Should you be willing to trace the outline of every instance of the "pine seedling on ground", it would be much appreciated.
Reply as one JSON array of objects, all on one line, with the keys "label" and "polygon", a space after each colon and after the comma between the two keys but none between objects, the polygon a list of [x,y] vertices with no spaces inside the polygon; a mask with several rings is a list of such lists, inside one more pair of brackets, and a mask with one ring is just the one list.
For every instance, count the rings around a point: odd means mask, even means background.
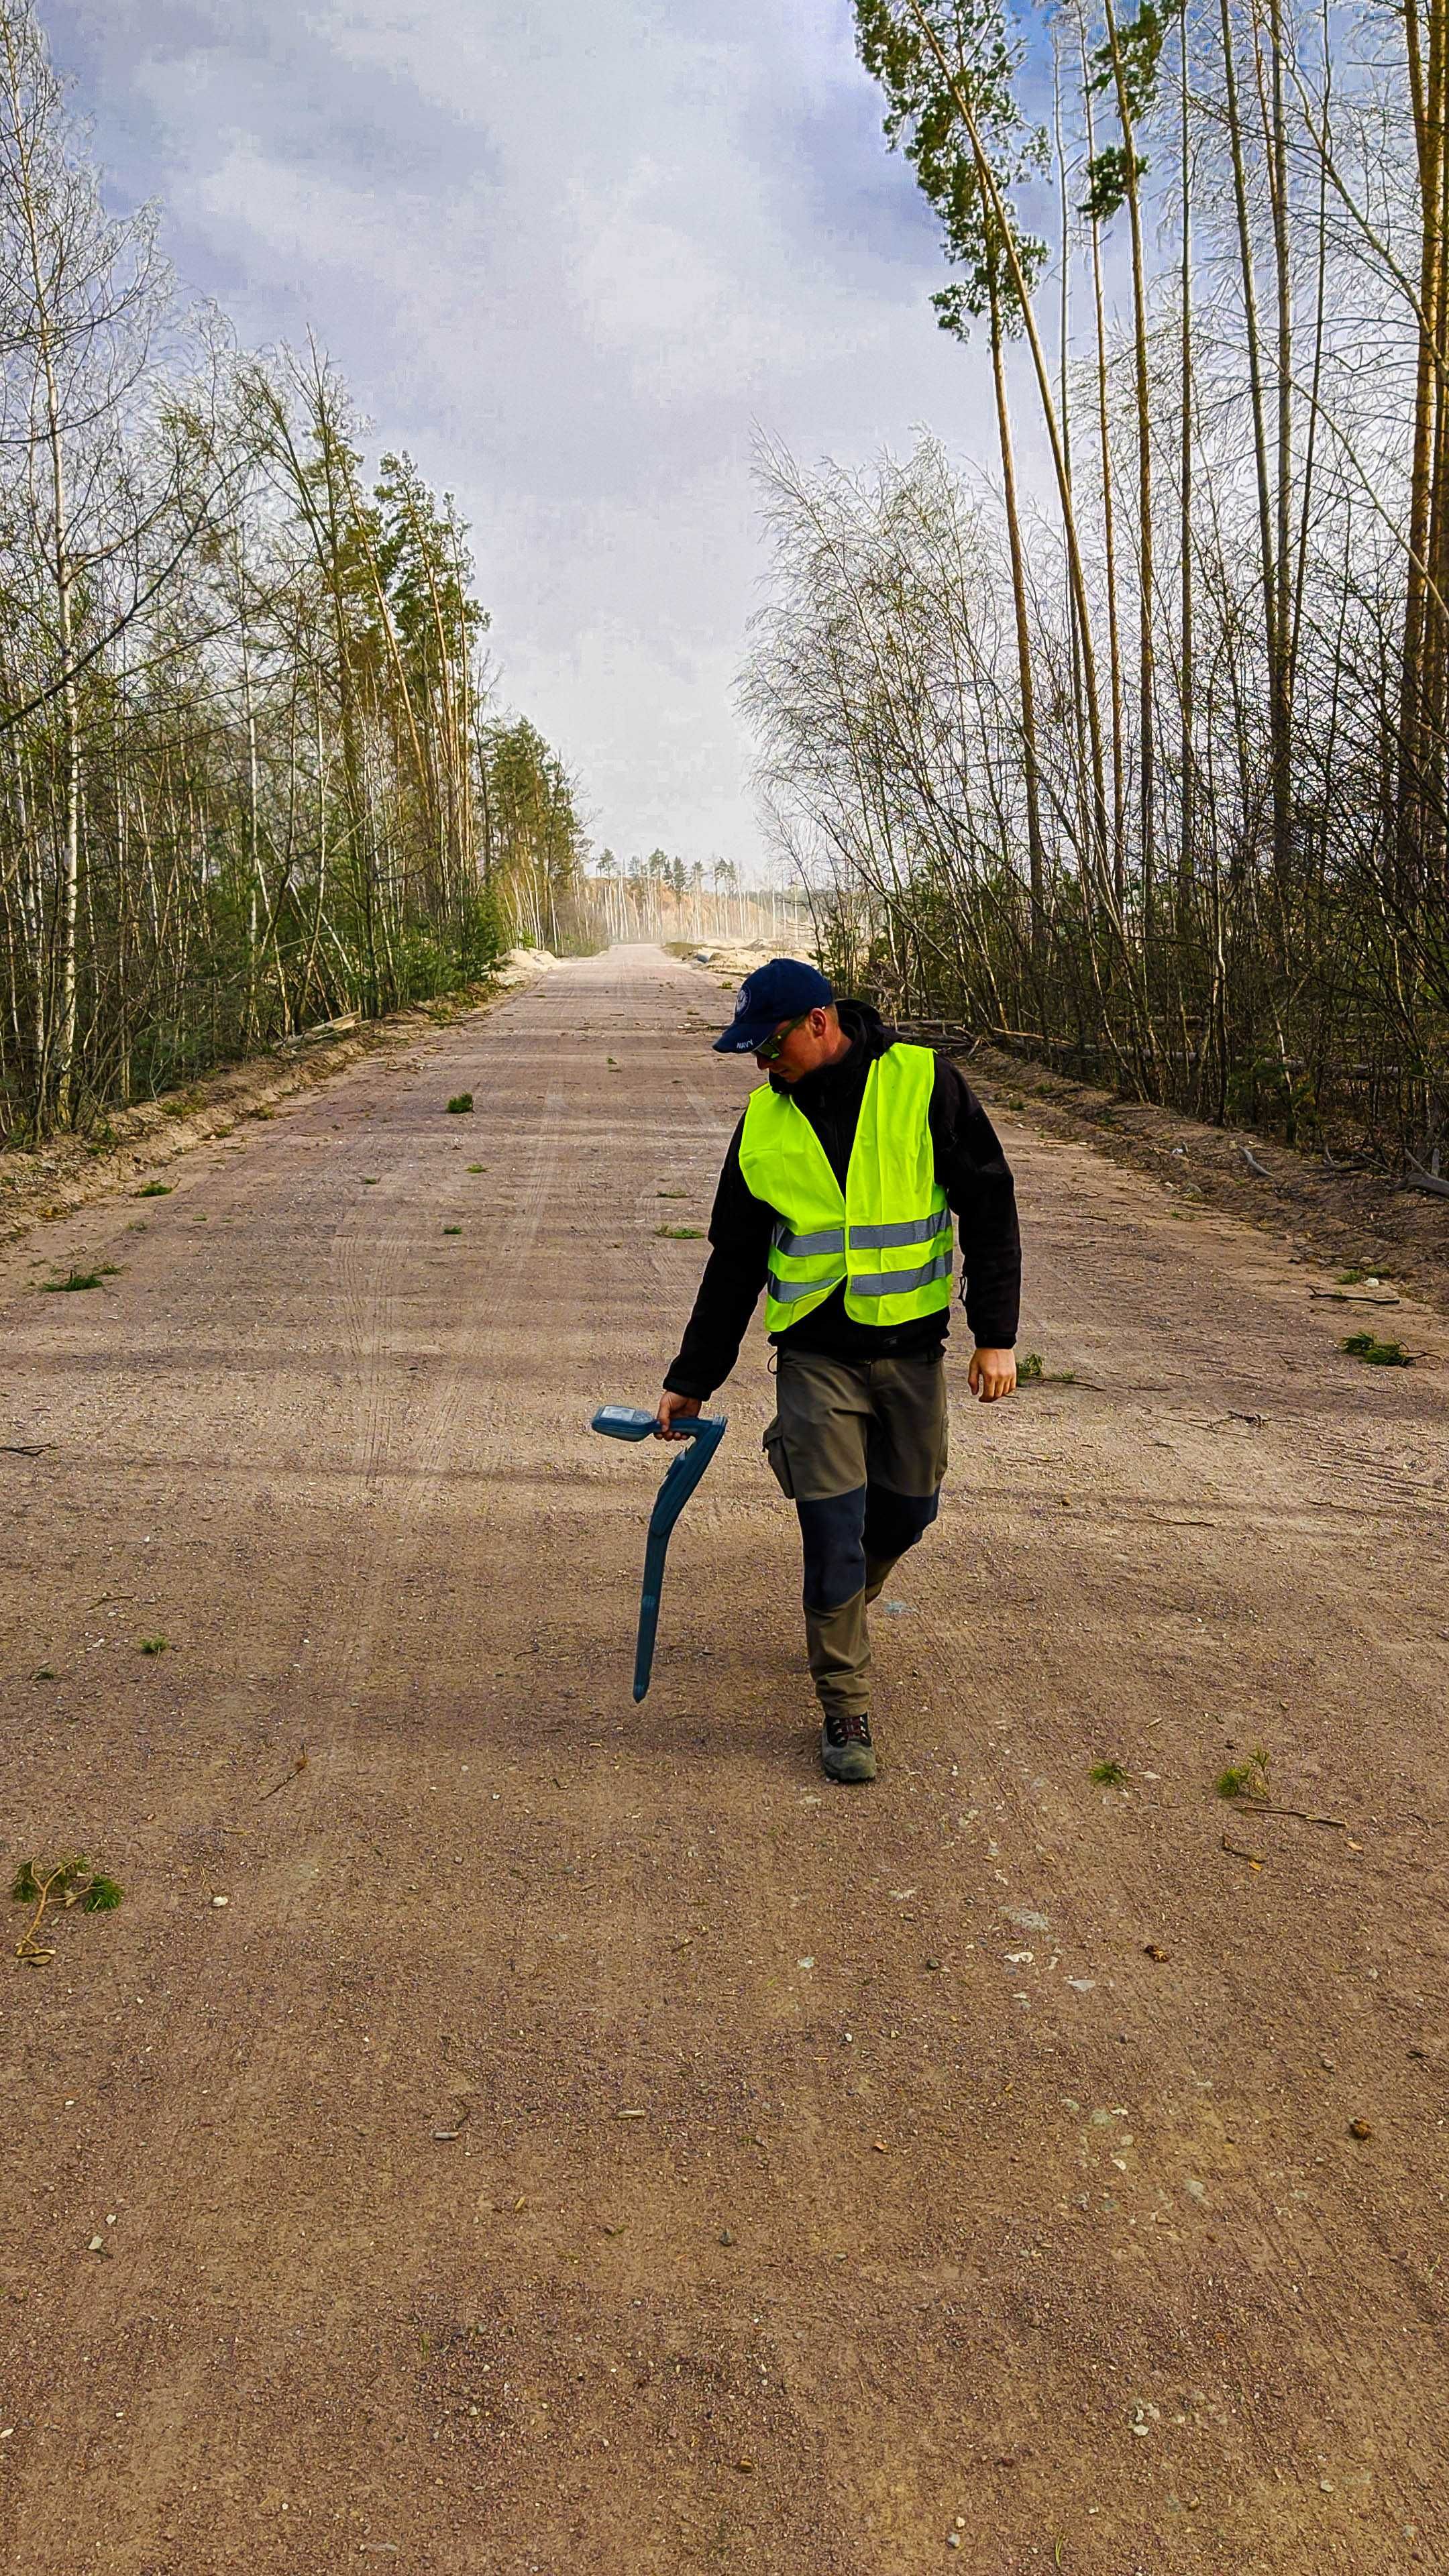
[{"label": "pine seedling on ground", "polygon": [[12,1883],[12,1900],[34,1906],[34,1913],[14,1951],[18,1960],[41,1965],[54,1956],[54,1951],[37,1945],[36,1935],[47,1909],[57,1905],[66,1910],[78,1905],[87,1913],[112,1910],[122,1903],[124,1890],[106,1873],[96,1869],[82,1853],[49,1866],[38,1866],[33,1859],[21,1862]]},{"label": "pine seedling on ground", "polygon": [[1392,1367],[1407,1367],[1413,1364],[1410,1356],[1397,1340],[1380,1340],[1367,1330],[1346,1337],[1339,1345],[1343,1353],[1357,1358],[1370,1365]]}]

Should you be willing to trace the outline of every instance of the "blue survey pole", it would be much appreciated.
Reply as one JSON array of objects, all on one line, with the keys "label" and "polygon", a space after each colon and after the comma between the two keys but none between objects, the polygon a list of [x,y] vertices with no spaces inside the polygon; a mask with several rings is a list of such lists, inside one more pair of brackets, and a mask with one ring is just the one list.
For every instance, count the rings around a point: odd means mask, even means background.
[{"label": "blue survey pole", "polygon": [[[727,1416],[677,1419],[676,1430],[687,1443],[674,1458],[659,1489],[650,1518],[646,1546],[633,1687],[634,1702],[642,1701],[649,1687],[668,1539],[685,1505],[708,1466],[727,1428]],[[658,1430],[656,1413],[623,1405],[604,1405],[593,1415],[592,1428],[608,1437],[639,1442]]]}]

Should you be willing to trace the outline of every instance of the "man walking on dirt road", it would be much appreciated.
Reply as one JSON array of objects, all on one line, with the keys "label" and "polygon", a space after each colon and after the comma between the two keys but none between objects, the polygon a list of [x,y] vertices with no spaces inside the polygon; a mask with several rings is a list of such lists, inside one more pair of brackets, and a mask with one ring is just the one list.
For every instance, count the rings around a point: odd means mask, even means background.
[{"label": "man walking on dirt road", "polygon": [[867,1613],[898,1559],[935,1519],[948,1450],[943,1361],[951,1293],[953,1209],[960,1221],[965,1303],[975,1343],[967,1382],[983,1403],[1013,1392],[1021,1259],[1012,1176],[989,1120],[954,1064],[898,1039],[869,1004],[835,999],[827,979],[803,962],[775,958],[745,979],[717,1051],[752,1054],[770,1079],[753,1092],[725,1157],[708,1232],[712,1248],[679,1354],[667,1372],[657,1417],[664,1438],[729,1376],[762,1285],[767,1291],[767,1326],[778,1353],[778,1410],[763,1439],[772,1470],[798,1512],[803,1541],[805,1622],[810,1669],[822,1711],[821,1762],[833,1781],[874,1779]]}]

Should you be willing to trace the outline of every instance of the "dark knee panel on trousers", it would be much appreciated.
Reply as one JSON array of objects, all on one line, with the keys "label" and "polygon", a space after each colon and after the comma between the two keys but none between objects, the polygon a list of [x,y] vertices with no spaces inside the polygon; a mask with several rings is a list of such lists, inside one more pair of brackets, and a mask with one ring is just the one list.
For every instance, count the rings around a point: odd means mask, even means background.
[{"label": "dark knee panel on trousers", "polygon": [[820,1611],[835,1609],[863,1589],[865,1582],[865,1547],[863,1534],[866,1517],[867,1489],[863,1486],[847,1494],[817,1500],[796,1499],[804,1552],[804,1602],[809,1609]]},{"label": "dark knee panel on trousers", "polygon": [[873,1559],[895,1559],[916,1543],[937,1516],[939,1505],[939,1490],[926,1496],[907,1496],[873,1483],[867,1490],[863,1537],[865,1553]]}]

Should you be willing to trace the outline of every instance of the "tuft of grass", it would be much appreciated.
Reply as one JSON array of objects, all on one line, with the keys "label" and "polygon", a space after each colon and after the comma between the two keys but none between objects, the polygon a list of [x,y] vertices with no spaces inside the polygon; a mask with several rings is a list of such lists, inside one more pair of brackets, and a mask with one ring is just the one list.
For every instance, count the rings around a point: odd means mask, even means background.
[{"label": "tuft of grass", "polygon": [[139,1649],[142,1654],[148,1656],[157,1656],[169,1650],[171,1641],[163,1635],[139,1640]]},{"label": "tuft of grass", "polygon": [[1370,1365],[1389,1367],[1407,1367],[1413,1364],[1411,1357],[1397,1340],[1380,1340],[1367,1330],[1348,1335],[1340,1344],[1341,1351]]},{"label": "tuft of grass", "polygon": [[1259,1746],[1252,1751],[1245,1761],[1227,1766],[1214,1782],[1217,1795],[1227,1801],[1242,1798],[1266,1802],[1270,1796],[1269,1757],[1265,1748]]},{"label": "tuft of grass", "polygon": [[471,1092],[464,1092],[450,1098],[447,1103],[447,1112],[454,1115],[472,1113],[474,1106],[474,1100]]},{"label": "tuft of grass", "polygon": [[704,1239],[703,1230],[690,1227],[673,1227],[665,1225],[655,1229],[656,1237],[674,1240],[697,1240]]},{"label": "tuft of grass", "polygon": [[136,1198],[147,1199],[172,1194],[174,1185],[168,1185],[154,1179],[133,1193]]},{"label": "tuft of grass", "polygon": [[1047,1371],[1041,1354],[1029,1351],[1019,1359],[1017,1371],[1018,1384],[1029,1383],[1069,1386],[1077,1383],[1074,1371]]},{"label": "tuft of grass", "polygon": [[457,1225],[447,1225],[441,1230],[445,1236],[460,1236],[463,1231],[462,1227]]},{"label": "tuft of grass", "polygon": [[1089,1774],[1090,1779],[1094,1785],[1112,1787],[1125,1785],[1129,1776],[1126,1768],[1113,1758],[1104,1758],[1092,1765]]},{"label": "tuft of grass", "polygon": [[475,1163],[465,1167],[470,1174],[482,1174],[486,1167]]},{"label": "tuft of grass", "polygon": [[40,1283],[44,1293],[62,1293],[83,1291],[98,1288],[106,1277],[118,1274],[118,1265],[103,1264],[96,1271],[71,1270],[63,1279],[54,1279]]}]

